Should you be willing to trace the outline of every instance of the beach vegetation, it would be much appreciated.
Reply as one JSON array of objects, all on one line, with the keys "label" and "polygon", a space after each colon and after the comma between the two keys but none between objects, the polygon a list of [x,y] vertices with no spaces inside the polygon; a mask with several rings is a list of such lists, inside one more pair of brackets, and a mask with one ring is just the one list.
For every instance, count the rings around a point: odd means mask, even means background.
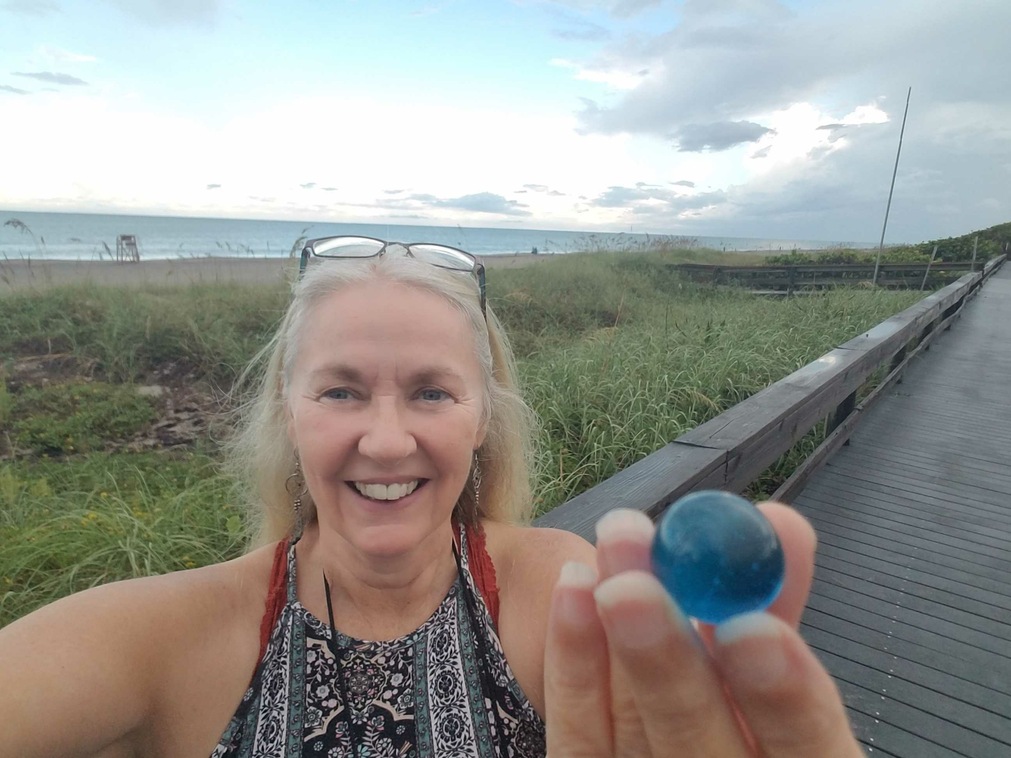
[{"label": "beach vegetation", "polygon": [[[41,289],[0,296],[0,322],[12,326],[0,333],[0,352],[7,370],[0,409],[10,441],[0,461],[0,620],[0,625],[62,594],[100,582],[206,564],[238,555],[245,545],[245,519],[231,482],[219,467],[222,427],[198,422],[228,409],[229,387],[276,326],[288,298],[283,286],[213,286]],[[535,486],[537,512],[543,513],[634,462],[845,341],[914,303],[923,293],[869,289],[837,289],[809,297],[771,300],[734,289],[685,282],[671,265],[698,251],[681,249],[656,253],[543,256],[532,266],[488,271],[488,295],[517,349],[522,386],[541,423]],[[751,487],[749,497],[767,495],[817,443],[817,430]],[[138,394],[136,386],[160,388],[158,397]]]}]

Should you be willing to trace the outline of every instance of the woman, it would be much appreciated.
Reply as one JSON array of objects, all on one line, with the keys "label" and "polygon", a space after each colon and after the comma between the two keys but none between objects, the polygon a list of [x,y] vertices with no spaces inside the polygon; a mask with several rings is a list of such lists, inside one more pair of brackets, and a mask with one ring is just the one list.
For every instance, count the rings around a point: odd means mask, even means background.
[{"label": "woman", "polygon": [[649,521],[632,512],[615,512],[599,527],[599,552],[571,533],[520,526],[530,513],[526,460],[527,410],[518,396],[508,345],[484,298],[483,268],[466,253],[435,245],[398,245],[362,238],[328,238],[307,244],[290,308],[270,346],[262,387],[233,450],[256,490],[258,547],[235,561],[177,574],[113,584],[61,600],[0,631],[0,756],[73,755],[215,756],[544,755],[644,755],[860,755],[832,683],[794,631],[810,580],[813,537],[807,525],[787,508],[766,507],[788,550],[788,584],[774,612],[730,622],[709,636],[706,650],[648,572]]}]

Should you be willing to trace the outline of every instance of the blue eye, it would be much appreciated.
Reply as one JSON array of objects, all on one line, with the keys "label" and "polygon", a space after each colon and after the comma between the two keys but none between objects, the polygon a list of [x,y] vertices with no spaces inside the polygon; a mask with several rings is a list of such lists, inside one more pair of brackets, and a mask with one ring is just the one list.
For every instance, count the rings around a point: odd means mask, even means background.
[{"label": "blue eye", "polygon": [[418,394],[419,398],[428,402],[440,402],[448,397],[448,393],[442,390],[433,388],[427,388],[422,390]]},{"label": "blue eye", "polygon": [[345,400],[353,398],[351,391],[346,388],[331,388],[322,393],[322,397],[334,400]]}]

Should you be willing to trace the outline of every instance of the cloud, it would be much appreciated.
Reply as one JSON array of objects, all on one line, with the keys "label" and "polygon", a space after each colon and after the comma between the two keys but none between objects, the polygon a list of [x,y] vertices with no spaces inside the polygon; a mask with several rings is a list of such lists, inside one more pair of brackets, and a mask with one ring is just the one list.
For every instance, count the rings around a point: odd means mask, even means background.
[{"label": "cloud", "polygon": [[0,85],[0,92],[6,92],[14,94],[25,95],[30,94],[30,92],[26,90],[21,89],[7,85]]},{"label": "cloud", "polygon": [[435,208],[475,212],[485,214],[512,216],[532,216],[527,205],[514,200],[510,200],[501,195],[489,192],[481,192],[455,197],[445,198],[429,193],[415,193],[397,198],[380,198],[375,201],[376,205],[388,209],[412,211],[422,211]]},{"label": "cloud", "polygon": [[316,183],[314,182],[306,182],[308,183],[303,183],[299,185],[303,189],[312,189],[316,187]]},{"label": "cloud", "polygon": [[696,185],[696,183],[691,181],[685,180],[680,180],[678,181],[673,181],[669,183],[675,186],[679,186],[689,188],[694,188]]},{"label": "cloud", "polygon": [[155,27],[166,25],[197,27],[215,27],[222,14],[225,0],[104,0],[125,13]]},{"label": "cloud", "polygon": [[558,4],[584,12],[601,10],[619,18],[627,18],[635,15],[648,8],[662,4],[660,0],[553,0]]},{"label": "cloud", "polygon": [[222,185],[218,183],[210,183],[206,185],[206,189],[209,190],[213,190],[221,188]]},{"label": "cloud", "polygon": [[439,207],[457,209],[488,214],[519,216],[529,216],[528,206],[517,201],[507,199],[500,195],[488,192],[481,192],[448,199],[436,201],[434,204]]},{"label": "cloud", "polygon": [[0,10],[28,15],[43,16],[56,12],[60,12],[60,8],[54,0],[6,0],[6,2],[0,3]]},{"label": "cloud", "polygon": [[42,72],[12,72],[13,75],[30,78],[54,84],[67,85],[87,85],[88,83],[78,78],[68,74],[44,71]]},{"label": "cloud", "polygon": [[705,124],[686,124],[678,128],[672,136],[678,144],[678,149],[683,152],[720,151],[729,149],[739,144],[758,141],[762,137],[773,130],[750,121],[727,121]]},{"label": "cloud", "polygon": [[697,193],[684,193],[641,182],[633,186],[612,186],[588,203],[591,208],[622,209],[627,220],[634,219],[638,225],[655,228],[676,228],[728,205],[731,201],[728,193],[722,190]]},{"label": "cloud", "polygon": [[94,62],[98,59],[94,55],[81,54],[46,45],[41,45],[38,50],[39,54],[46,59],[59,63],[85,63]]}]

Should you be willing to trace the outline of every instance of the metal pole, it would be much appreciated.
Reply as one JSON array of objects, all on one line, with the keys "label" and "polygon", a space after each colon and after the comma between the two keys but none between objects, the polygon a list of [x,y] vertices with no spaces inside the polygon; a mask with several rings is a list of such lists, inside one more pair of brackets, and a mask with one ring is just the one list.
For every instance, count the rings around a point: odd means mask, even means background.
[{"label": "metal pole", "polygon": [[974,239],[973,253],[972,258],[971,267],[970,271],[975,272],[975,265],[977,256],[978,242],[978,234]]},{"label": "metal pole", "polygon": [[900,135],[898,147],[888,199],[884,221],[875,267],[872,283],[876,285],[879,269],[888,217],[890,209],[901,149],[911,93],[911,85],[907,92],[907,97]]},{"label": "metal pole", "polygon": [[923,281],[921,285],[920,291],[924,291],[929,274],[931,266],[934,261],[939,246],[935,243],[933,250],[931,258],[927,265],[924,276]]}]

